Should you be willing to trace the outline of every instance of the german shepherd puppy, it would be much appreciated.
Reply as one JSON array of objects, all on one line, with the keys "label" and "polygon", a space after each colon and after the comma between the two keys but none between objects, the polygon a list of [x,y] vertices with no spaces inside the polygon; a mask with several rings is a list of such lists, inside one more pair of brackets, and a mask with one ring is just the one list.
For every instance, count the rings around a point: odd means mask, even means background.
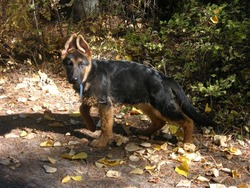
[{"label": "german shepherd puppy", "polygon": [[87,129],[95,131],[96,127],[90,115],[90,107],[97,104],[99,108],[99,114],[101,122],[101,135],[91,143],[91,147],[103,147],[107,145],[113,135],[112,129],[113,125],[113,119],[114,113],[113,104],[116,103],[130,104],[142,110],[144,114],[148,116],[152,123],[148,128],[139,130],[138,134],[150,135],[164,126],[167,121],[175,122],[183,128],[184,132],[184,143],[191,143],[194,126],[194,122],[209,126],[215,126],[214,122],[205,118],[196,112],[194,108],[190,103],[184,92],[177,82],[157,71],[144,65],[128,61],[116,61],[92,59],[92,53],[88,44],[84,39],[82,35],[77,34],[73,34],[66,43],[61,55],[63,61],[63,65],[66,71],[68,81],[72,84],[74,89],[79,92],[82,99],[82,103],[80,107],[80,112]]}]

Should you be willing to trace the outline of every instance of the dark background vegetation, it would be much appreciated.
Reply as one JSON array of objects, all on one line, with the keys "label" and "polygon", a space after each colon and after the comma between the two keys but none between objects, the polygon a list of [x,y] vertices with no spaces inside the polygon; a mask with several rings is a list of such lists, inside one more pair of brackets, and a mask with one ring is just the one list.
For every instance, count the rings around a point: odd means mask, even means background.
[{"label": "dark background vegetation", "polygon": [[[23,64],[37,68],[47,67],[47,70],[57,74],[62,71],[60,60],[60,52],[71,33],[76,32],[82,33],[90,44],[95,56],[99,58],[126,59],[149,65],[176,79],[184,88],[193,103],[201,112],[210,111],[209,107],[205,109],[206,104],[211,108],[211,112],[205,112],[219,123],[223,130],[238,137],[249,136],[249,99],[250,95],[249,36],[250,21],[248,16],[250,8],[248,0],[199,0],[102,0],[96,1],[78,0],[0,0],[0,67],[10,67],[16,64]],[[92,6],[88,6],[88,2],[92,2]]]}]

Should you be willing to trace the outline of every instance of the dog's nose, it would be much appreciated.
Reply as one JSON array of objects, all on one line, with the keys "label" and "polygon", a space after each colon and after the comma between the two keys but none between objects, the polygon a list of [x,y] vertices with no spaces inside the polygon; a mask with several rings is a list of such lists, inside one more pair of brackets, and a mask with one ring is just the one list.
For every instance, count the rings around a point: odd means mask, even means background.
[{"label": "dog's nose", "polygon": [[77,80],[77,77],[73,77],[70,79],[70,83],[74,83],[77,82],[78,78]]}]

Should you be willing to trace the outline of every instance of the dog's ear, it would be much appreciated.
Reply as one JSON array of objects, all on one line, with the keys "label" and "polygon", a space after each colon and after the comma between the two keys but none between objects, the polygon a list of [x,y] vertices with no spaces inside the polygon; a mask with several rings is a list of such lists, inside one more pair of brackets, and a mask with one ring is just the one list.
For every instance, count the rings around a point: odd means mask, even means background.
[{"label": "dog's ear", "polygon": [[91,57],[92,53],[87,42],[85,41],[82,35],[78,35],[76,41],[77,49],[82,52],[85,53],[90,57]]},{"label": "dog's ear", "polygon": [[77,34],[72,34],[70,38],[69,39],[65,44],[64,50],[61,51],[61,58],[64,59],[68,52],[69,51],[72,49],[76,49],[77,47],[76,42]]}]

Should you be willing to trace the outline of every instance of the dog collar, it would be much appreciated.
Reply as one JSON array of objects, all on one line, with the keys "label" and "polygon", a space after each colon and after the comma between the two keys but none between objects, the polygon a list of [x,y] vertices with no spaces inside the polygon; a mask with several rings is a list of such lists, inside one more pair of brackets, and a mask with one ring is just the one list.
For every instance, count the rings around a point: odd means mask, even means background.
[{"label": "dog collar", "polygon": [[83,94],[83,83],[81,83],[80,86],[80,97],[82,100]]}]

